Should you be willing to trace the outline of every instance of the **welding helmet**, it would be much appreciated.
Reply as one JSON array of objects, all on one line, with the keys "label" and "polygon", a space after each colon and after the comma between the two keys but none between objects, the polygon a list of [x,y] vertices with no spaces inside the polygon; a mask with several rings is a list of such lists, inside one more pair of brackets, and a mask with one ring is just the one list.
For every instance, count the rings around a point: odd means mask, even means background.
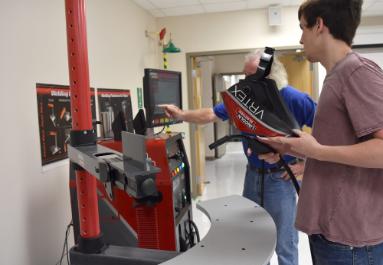
[{"label": "welding helmet", "polygon": [[221,92],[223,101],[230,118],[238,129],[242,132],[262,136],[272,137],[275,136],[290,136],[295,135],[292,129],[300,129],[298,123],[288,109],[281,96],[274,80],[266,78],[270,72],[273,61],[274,49],[266,47],[260,59],[259,65],[255,74],[250,75],[225,91]]}]

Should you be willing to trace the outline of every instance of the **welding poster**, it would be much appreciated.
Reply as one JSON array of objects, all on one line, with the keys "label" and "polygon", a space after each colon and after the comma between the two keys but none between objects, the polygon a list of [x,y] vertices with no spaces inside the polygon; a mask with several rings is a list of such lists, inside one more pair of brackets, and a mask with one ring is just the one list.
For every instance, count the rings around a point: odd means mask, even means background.
[{"label": "welding poster", "polygon": [[[42,165],[46,165],[50,163],[55,162],[67,158],[67,144],[69,143],[72,118],[71,114],[70,93],[69,86],[48,84],[40,84],[36,84],[38,113],[40,138],[40,142]],[[94,89],[91,88],[91,108],[92,116],[95,120],[96,109],[95,111],[95,94]]]},{"label": "welding poster", "polygon": [[113,127],[115,131],[126,131],[133,132],[133,121],[131,99],[130,90],[112,89],[101,88],[97,88],[97,96],[100,121],[101,121],[101,127],[100,131],[103,138],[115,138],[116,140],[120,140],[120,136],[118,135],[114,137]]}]

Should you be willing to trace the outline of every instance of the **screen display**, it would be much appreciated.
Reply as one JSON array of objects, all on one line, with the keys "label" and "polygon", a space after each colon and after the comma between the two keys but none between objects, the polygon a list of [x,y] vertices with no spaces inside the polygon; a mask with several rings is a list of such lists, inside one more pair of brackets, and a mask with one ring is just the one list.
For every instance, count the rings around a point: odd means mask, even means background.
[{"label": "screen display", "polygon": [[181,73],[179,72],[155,69],[145,69],[144,86],[144,100],[145,104],[148,127],[153,127],[167,125],[176,123],[181,121],[172,120],[168,118],[162,108],[158,107],[158,105],[163,104],[172,104],[182,108],[181,83]]}]

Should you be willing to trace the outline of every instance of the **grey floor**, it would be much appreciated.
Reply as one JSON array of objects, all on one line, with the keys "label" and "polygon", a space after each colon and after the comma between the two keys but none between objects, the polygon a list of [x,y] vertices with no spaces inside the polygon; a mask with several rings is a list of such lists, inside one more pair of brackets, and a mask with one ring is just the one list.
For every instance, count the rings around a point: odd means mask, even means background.
[{"label": "grey floor", "polygon": [[[230,143],[226,145],[226,153],[222,158],[211,161],[206,161],[206,165],[205,174],[207,183],[203,195],[197,198],[194,202],[202,201],[229,195],[242,193],[243,182],[245,173],[245,169],[247,162],[242,150],[242,145],[238,142],[234,143]],[[311,265],[311,258],[309,250],[308,241],[306,235],[302,233],[299,233],[299,265]],[[194,204],[194,212],[193,210],[194,219],[199,229],[202,238],[207,234],[210,227],[210,223],[207,217],[201,212],[195,208],[195,202]],[[270,262],[271,265],[278,265],[277,256],[274,254]]]}]

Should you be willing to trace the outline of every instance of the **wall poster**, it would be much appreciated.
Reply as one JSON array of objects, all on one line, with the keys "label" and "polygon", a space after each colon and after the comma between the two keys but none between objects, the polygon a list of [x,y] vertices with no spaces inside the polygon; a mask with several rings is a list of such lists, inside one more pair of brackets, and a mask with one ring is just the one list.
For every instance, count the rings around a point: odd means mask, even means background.
[{"label": "wall poster", "polygon": [[122,137],[118,134],[115,138],[113,132],[113,127],[122,130],[126,131],[133,132],[133,121],[131,99],[130,90],[111,89],[101,88],[97,88],[97,95],[99,116],[101,123],[101,127],[100,132],[102,138],[114,138],[118,141]]},{"label": "wall poster", "polygon": [[[69,86],[62,85],[46,84],[36,83],[38,114],[39,121],[40,143],[42,166],[67,158],[67,144],[69,143],[72,118],[71,114],[70,99],[70,91]],[[91,109],[93,120],[96,116],[95,101],[95,95],[94,88],[91,88]]]}]

